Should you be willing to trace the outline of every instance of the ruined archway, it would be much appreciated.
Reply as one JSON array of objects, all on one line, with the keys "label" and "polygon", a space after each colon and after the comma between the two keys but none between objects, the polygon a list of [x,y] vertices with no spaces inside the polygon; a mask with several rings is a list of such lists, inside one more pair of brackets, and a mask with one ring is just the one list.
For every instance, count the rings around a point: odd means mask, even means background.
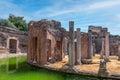
[{"label": "ruined archway", "polygon": [[15,37],[9,37],[7,40],[7,49],[9,49],[9,53],[17,53],[19,50],[18,46],[19,42],[17,38]]},{"label": "ruined archway", "polygon": [[35,64],[37,61],[37,47],[38,41],[37,37],[33,37],[32,43],[33,45],[33,55],[34,53],[33,57]]},{"label": "ruined archway", "polygon": [[10,53],[16,53],[17,51],[17,40],[13,39],[10,39],[9,44],[9,49]]},{"label": "ruined archway", "polygon": [[56,55],[55,53],[56,57],[56,60],[61,61],[62,59],[62,42],[60,41],[56,41]]}]

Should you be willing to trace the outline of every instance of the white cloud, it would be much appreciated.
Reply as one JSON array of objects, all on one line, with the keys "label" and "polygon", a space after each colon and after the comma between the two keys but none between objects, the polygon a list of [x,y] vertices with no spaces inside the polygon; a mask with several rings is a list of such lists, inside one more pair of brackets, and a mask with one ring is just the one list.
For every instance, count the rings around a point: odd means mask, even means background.
[{"label": "white cloud", "polygon": [[[110,14],[108,13],[103,12],[107,10],[111,10],[110,12],[112,13],[113,11],[110,9],[117,6],[119,6],[120,8],[120,0],[100,0],[96,2],[91,2],[91,1],[82,4],[81,0],[76,0],[76,3],[75,0],[56,0],[58,1],[50,0],[53,5],[49,6],[48,4],[46,8],[45,6],[41,9],[40,7],[40,10],[31,12],[24,11],[21,7],[16,4],[13,3],[12,0],[1,0],[0,3],[0,15],[3,15],[0,18],[8,18],[9,13],[12,13],[18,16],[24,16],[27,21],[31,20],[32,19],[36,20],[37,19],[46,18],[50,19],[48,18],[59,20],[63,23],[62,24],[66,26],[66,23],[68,26],[68,21],[71,20],[77,21],[76,22],[75,26],[81,27],[82,26],[83,26],[82,29],[87,31],[87,29],[86,29],[88,25],[100,25],[104,27],[104,26],[109,28],[109,31],[113,33],[114,34],[120,34],[120,24],[119,26],[120,20],[120,14],[116,12],[115,12],[113,16]],[[100,14],[93,15],[84,15],[80,16],[81,14],[85,14],[90,12],[94,13],[95,12],[100,12],[98,11],[102,12],[103,11],[102,17]],[[105,18],[109,18],[109,17],[111,18],[106,20]],[[29,0],[25,0],[28,1],[29,3]],[[26,7],[25,5],[22,6]],[[115,24],[110,24],[113,23]],[[34,3],[34,0],[33,1]],[[89,17],[90,16],[92,17]],[[108,22],[110,23],[107,23]]]},{"label": "white cloud", "polygon": [[87,10],[91,10],[102,9],[109,8],[115,6],[120,5],[120,0],[112,1],[114,0],[110,1],[112,0],[106,0],[102,2],[97,2],[92,4],[88,6],[89,7],[85,9]]},{"label": "white cloud", "polygon": [[[44,8],[41,10],[36,11],[35,14],[40,15],[42,16],[40,17],[49,16],[47,17],[51,17],[67,14],[74,13],[87,12],[98,11],[104,9],[109,9],[107,8],[111,9],[110,8],[115,6],[120,5],[120,0],[112,1],[114,0],[107,0],[103,1],[95,2],[85,5],[83,5],[76,3],[78,4],[73,4],[69,5],[65,2],[64,1],[59,3],[58,2],[56,6],[56,2],[55,4],[52,5],[54,6],[49,6],[46,8]],[[73,0],[68,0],[69,2]],[[81,3],[80,0],[79,3]],[[66,6],[67,5],[69,6]]]},{"label": "white cloud", "polygon": [[17,16],[25,16],[23,17],[27,20],[30,20],[30,17],[25,14],[23,10],[22,12],[22,9],[17,5],[13,3],[12,4],[12,0],[4,0],[0,1],[0,6],[3,6],[1,7],[0,8],[0,15],[2,15],[0,18],[8,18],[9,14],[13,14]]}]

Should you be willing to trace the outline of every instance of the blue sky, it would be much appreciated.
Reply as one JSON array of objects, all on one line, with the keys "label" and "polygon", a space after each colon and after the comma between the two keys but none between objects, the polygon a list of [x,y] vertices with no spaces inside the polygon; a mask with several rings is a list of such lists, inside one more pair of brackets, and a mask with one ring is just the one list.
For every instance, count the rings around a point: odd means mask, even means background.
[{"label": "blue sky", "polygon": [[27,21],[28,22],[32,20],[36,20],[35,21],[43,19],[53,19],[61,22],[62,26],[68,30],[69,27],[68,26],[69,21],[74,21],[75,23],[75,28],[76,28],[80,27],[82,32],[87,32],[88,30],[88,26],[91,25],[107,27],[110,33],[111,32],[113,34],[120,35],[120,0],[0,0],[0,18],[8,18],[8,17],[10,13],[15,15],[18,16],[24,16],[24,17]]}]

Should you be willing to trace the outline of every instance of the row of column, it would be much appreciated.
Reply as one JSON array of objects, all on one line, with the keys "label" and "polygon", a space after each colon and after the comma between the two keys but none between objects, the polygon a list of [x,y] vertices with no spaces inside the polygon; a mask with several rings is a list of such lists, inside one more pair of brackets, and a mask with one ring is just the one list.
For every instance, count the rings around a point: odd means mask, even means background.
[{"label": "row of column", "polygon": [[[106,60],[109,61],[109,52],[110,54],[109,49],[109,34],[111,33],[107,32],[106,31],[105,36],[103,39],[103,35],[101,40],[102,42],[102,46],[100,56],[100,58],[103,58],[103,55],[105,55]],[[90,59],[92,59],[93,53],[93,49],[94,51],[93,46],[92,39],[92,35],[91,31],[88,32],[89,42],[89,48],[88,52],[89,50],[88,57]]]},{"label": "row of column", "polygon": [[[71,21],[69,23],[69,66],[71,66],[71,67],[75,65],[75,63],[77,64],[81,64],[81,41],[80,28],[77,28],[77,33],[76,31],[77,35],[76,33],[77,40],[77,44],[76,42],[77,45],[77,49],[76,56],[77,59],[75,59],[75,50],[74,45],[75,47],[74,40],[74,23],[75,22]],[[76,60],[77,61],[75,61],[75,60]]]},{"label": "row of column", "polygon": [[[74,66],[76,62],[76,64],[81,64],[81,41],[80,28],[77,28],[76,34],[77,32],[76,36],[77,40],[77,52],[75,56],[75,52],[74,45],[75,47],[74,40],[74,34],[75,36],[74,31],[74,23],[75,22],[71,21],[69,23],[69,64],[70,66]],[[105,57],[108,62],[109,60],[109,32],[106,32],[105,34],[105,38],[102,39],[102,47],[101,52],[101,56],[102,58],[105,53]],[[89,41],[88,48],[89,46],[88,55],[88,59],[92,59],[93,53],[93,49],[92,36],[92,32],[90,31],[89,30],[88,35],[89,40],[87,41]],[[75,58],[76,55],[76,60]]]}]

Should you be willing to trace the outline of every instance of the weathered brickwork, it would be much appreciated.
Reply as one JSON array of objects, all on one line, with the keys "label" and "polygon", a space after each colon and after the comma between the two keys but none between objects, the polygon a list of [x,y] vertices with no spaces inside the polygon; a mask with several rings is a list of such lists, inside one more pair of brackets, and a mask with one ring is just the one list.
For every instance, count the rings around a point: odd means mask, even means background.
[{"label": "weathered brickwork", "polygon": [[61,61],[66,56],[64,55],[68,55],[69,60],[69,65],[72,66],[77,65],[83,63],[90,63],[92,62],[92,58],[95,54],[99,54],[107,60],[109,60],[109,57],[111,54],[116,55],[118,52],[118,45],[120,42],[120,38],[118,35],[117,37],[113,36],[109,33],[107,28],[103,28],[100,26],[89,26],[88,33],[81,32],[81,30],[80,28],[75,31],[74,30],[74,22],[72,21],[69,22],[69,31],[67,31],[63,28],[61,27],[61,23],[57,21],[44,19],[36,22],[35,21],[31,21],[29,24],[28,41],[28,54],[27,61],[31,63],[36,63],[40,65],[43,65],[49,63],[53,63],[57,61]]},{"label": "weathered brickwork", "polygon": [[28,62],[32,62],[40,64],[46,64],[48,62],[52,63],[58,61],[62,60],[62,42],[64,38],[66,33],[65,29],[61,28],[61,26],[60,22],[59,22],[52,20],[40,20],[42,21],[35,22],[33,21],[29,23],[29,27],[28,38],[29,36],[28,45]]},{"label": "weathered brickwork", "polygon": [[[100,45],[102,44],[101,37],[105,38],[105,34],[109,31],[108,30],[107,28],[103,28],[100,26],[89,26],[89,30],[91,30],[92,34],[93,38],[92,36],[93,40],[93,43],[95,43],[95,53],[100,53],[101,49],[102,46]],[[109,34],[109,54],[112,55],[117,55],[118,53],[118,45],[120,42],[120,36],[118,35],[113,35]]]},{"label": "weathered brickwork", "polygon": [[[22,32],[16,29],[10,28],[4,26],[0,26],[0,46],[3,48],[5,48],[9,50],[9,51],[13,51],[10,49],[15,48],[17,49],[17,52],[26,53],[27,51],[27,38],[28,40],[27,36],[28,36],[27,32]],[[16,47],[17,46],[19,47]],[[14,51],[13,52],[14,54]]]}]

